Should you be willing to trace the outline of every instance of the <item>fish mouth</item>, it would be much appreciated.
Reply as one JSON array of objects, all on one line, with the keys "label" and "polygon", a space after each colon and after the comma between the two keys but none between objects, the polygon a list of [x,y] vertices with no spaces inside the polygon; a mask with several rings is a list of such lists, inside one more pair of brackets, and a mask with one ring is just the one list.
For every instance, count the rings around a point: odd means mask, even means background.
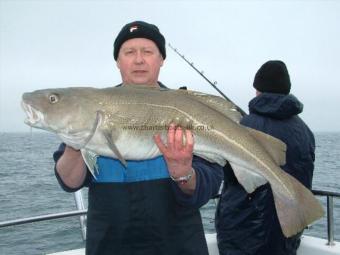
[{"label": "fish mouth", "polygon": [[32,127],[41,128],[43,127],[44,117],[44,116],[41,112],[23,101],[22,100],[21,105],[27,116],[27,117],[24,122],[28,125]]}]

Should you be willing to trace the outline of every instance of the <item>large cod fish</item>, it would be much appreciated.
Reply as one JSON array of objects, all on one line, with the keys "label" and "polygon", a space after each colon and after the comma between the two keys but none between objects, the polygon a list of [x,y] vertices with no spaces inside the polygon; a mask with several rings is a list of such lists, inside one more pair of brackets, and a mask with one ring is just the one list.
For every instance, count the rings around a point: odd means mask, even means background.
[{"label": "large cod fish", "polygon": [[173,123],[192,130],[195,139],[194,154],[211,162],[215,162],[223,166],[228,160],[238,180],[245,190],[250,193],[268,181],[271,185],[278,217],[283,232],[286,237],[294,235],[304,229],[307,225],[321,217],[324,213],[320,204],[309,190],[295,179],[283,171],[279,166],[285,164],[286,145],[279,140],[263,133],[243,126],[239,124],[241,116],[234,104],[219,97],[192,91],[163,89],[129,85],[101,89],[80,87],[40,90],[23,94],[22,106],[27,115],[25,123],[32,127],[46,130],[55,133],[68,145],[76,149],[81,149],[85,161],[92,173],[96,169],[95,160],[97,155],[101,155],[119,159],[124,165],[126,160],[140,160],[152,158],[161,154],[153,139],[154,134],[160,133],[162,138],[166,140],[167,128],[169,124]]}]

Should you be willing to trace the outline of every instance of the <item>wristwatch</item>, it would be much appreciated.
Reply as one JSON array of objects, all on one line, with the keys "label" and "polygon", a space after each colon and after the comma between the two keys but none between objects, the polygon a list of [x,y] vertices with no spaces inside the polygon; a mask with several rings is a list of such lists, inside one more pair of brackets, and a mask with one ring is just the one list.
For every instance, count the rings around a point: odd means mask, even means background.
[{"label": "wristwatch", "polygon": [[180,184],[186,184],[192,177],[194,173],[194,169],[192,167],[191,170],[188,175],[184,176],[181,176],[176,178],[170,175],[170,178],[174,181]]}]

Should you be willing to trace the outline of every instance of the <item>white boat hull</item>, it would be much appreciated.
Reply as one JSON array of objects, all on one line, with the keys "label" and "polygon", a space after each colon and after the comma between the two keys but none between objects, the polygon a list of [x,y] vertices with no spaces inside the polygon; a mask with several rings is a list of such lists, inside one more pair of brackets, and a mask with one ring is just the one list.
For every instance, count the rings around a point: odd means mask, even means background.
[{"label": "white boat hull", "polygon": [[[327,245],[327,240],[319,238],[304,235],[302,237],[301,244],[296,255],[340,255],[340,242],[333,242],[336,244],[332,246]],[[206,239],[208,244],[209,254],[212,255],[219,255],[219,252],[217,246],[216,238],[216,234],[206,234]],[[85,255],[85,249],[76,249],[78,250],[73,250],[49,254],[48,255]]]}]

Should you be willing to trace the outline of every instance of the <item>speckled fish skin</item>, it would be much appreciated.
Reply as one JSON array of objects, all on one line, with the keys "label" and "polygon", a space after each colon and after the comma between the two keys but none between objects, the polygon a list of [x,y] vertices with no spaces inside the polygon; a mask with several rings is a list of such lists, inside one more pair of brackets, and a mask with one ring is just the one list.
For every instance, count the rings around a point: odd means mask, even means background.
[{"label": "speckled fish skin", "polygon": [[280,169],[279,165],[285,164],[285,145],[280,141],[261,132],[244,127],[239,124],[240,115],[233,104],[218,97],[197,92],[176,90],[166,90],[129,85],[120,87],[100,89],[84,87],[65,88],[40,90],[24,94],[22,105],[27,114],[26,124],[55,133],[67,144],[77,149],[81,149],[96,155],[101,155],[126,160],[139,160],[152,158],[161,154],[154,142],[153,136],[159,132],[166,142],[167,128],[171,122],[184,128],[191,129],[195,139],[194,154],[223,166],[227,160],[231,165],[240,184],[250,193],[268,181],[272,188],[277,212],[282,229],[285,236],[292,236],[323,215],[322,207],[309,190],[292,177]]}]

